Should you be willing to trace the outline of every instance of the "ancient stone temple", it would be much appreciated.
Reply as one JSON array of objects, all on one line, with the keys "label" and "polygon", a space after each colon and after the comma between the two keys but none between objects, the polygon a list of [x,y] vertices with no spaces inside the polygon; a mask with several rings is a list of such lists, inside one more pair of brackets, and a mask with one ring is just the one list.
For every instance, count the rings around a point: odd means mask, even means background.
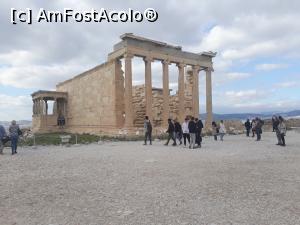
[{"label": "ancient stone temple", "polygon": [[[32,123],[34,132],[51,132],[62,131],[74,133],[90,133],[112,135],[128,133],[135,134],[142,130],[144,116],[148,115],[153,123],[154,129],[159,130],[166,126],[168,118],[176,118],[182,122],[187,115],[199,117],[199,71],[204,71],[206,78],[206,124],[211,124],[212,118],[212,85],[211,74],[213,70],[212,58],[217,54],[210,52],[203,52],[199,54],[183,51],[181,47],[133,35],[132,33],[126,33],[120,37],[121,41],[115,45],[106,62],[72,78],[56,85],[56,91],[38,91],[32,94],[33,104],[33,116]],[[142,57],[145,64],[145,85],[133,86],[132,81],[132,57]],[[162,66],[162,88],[152,87],[152,74],[151,65],[152,61],[160,61]],[[178,68],[178,90],[176,94],[170,96],[169,81],[169,64],[175,64]],[[65,126],[59,127],[56,120],[62,115],[65,119]],[[52,101],[52,112],[48,112],[48,103]],[[121,61],[125,62],[123,70]]]}]

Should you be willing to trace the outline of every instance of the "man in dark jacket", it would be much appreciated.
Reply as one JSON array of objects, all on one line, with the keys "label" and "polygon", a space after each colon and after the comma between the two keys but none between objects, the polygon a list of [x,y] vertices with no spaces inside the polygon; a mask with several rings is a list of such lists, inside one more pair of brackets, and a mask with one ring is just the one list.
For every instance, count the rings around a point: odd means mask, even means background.
[{"label": "man in dark jacket", "polygon": [[249,119],[248,118],[244,125],[246,129],[246,136],[249,137],[250,132],[251,128],[251,124]]},{"label": "man in dark jacket", "polygon": [[195,136],[196,134],[196,141],[197,147],[201,147],[202,138],[201,135],[203,127],[203,124],[201,120],[198,120],[198,118],[195,119],[196,127],[196,131]]},{"label": "man in dark jacket", "polygon": [[167,146],[171,138],[173,141],[173,146],[174,146],[178,145],[176,144],[175,133],[175,128],[173,123],[171,119],[168,119],[168,130],[166,131],[168,134],[168,138],[166,143],[164,144]]},{"label": "man in dark jacket", "polygon": [[196,131],[196,124],[194,120],[194,116],[193,118],[192,116],[189,122],[188,129],[189,127],[190,139],[190,144],[189,148],[192,149],[196,148],[195,147]]},{"label": "man in dark jacket", "polygon": [[255,129],[257,137],[257,141],[260,141],[261,140],[262,128],[263,124],[264,126],[264,121],[258,118],[256,118],[256,131]]},{"label": "man in dark jacket", "polygon": [[175,127],[175,131],[176,139],[178,139],[180,143],[179,142],[180,146],[182,143],[181,138],[182,140],[182,129],[181,125],[176,118],[174,125]]},{"label": "man in dark jacket", "polygon": [[145,134],[144,138],[145,136],[144,141],[144,145],[147,145],[147,140],[148,138],[151,146],[152,144],[152,126],[148,116],[145,116],[144,125],[144,134]]}]

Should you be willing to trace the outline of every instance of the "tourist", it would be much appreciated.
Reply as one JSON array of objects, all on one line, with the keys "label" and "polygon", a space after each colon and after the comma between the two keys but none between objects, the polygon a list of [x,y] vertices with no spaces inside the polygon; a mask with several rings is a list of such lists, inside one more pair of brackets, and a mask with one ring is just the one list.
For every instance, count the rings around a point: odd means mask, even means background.
[{"label": "tourist", "polygon": [[188,124],[189,124],[189,120],[186,116],[185,120],[182,125],[182,130],[184,142],[184,146],[186,146],[186,140],[188,140],[189,145],[190,143],[190,138]]},{"label": "tourist", "polygon": [[213,121],[212,124],[212,135],[214,136],[214,140],[217,141],[217,136],[219,133],[219,129],[215,121]]},{"label": "tourist", "polygon": [[60,129],[63,129],[65,125],[65,117],[61,114],[58,116],[57,123]]},{"label": "tourist", "polygon": [[272,128],[273,128],[272,132],[275,132],[276,130],[276,126],[278,126],[277,122],[279,122],[275,120],[277,119],[276,116],[273,116],[272,119]]},{"label": "tourist", "polygon": [[197,117],[195,120],[196,126],[196,141],[197,147],[201,148],[201,144],[202,140],[201,133],[202,133],[203,125],[202,121],[199,118],[199,121]]},{"label": "tourist", "polygon": [[166,132],[168,133],[168,138],[166,143],[164,144],[167,146],[171,138],[173,140],[173,144],[171,145],[176,146],[177,144],[176,145],[175,132],[175,128],[173,123],[171,119],[168,119],[168,128]]},{"label": "tourist", "polygon": [[272,126],[275,132],[276,132],[277,142],[278,140],[277,145],[281,145],[282,144],[282,140],[281,135],[279,130],[279,126],[278,128],[280,122],[279,118],[277,116],[273,116],[272,121]]},{"label": "tourist", "polygon": [[248,118],[244,125],[246,129],[246,136],[249,137],[250,132],[251,128],[251,124],[249,119]]},{"label": "tourist", "polygon": [[151,146],[152,144],[152,126],[150,121],[148,117],[149,116],[145,116],[144,123],[144,132],[145,136],[144,141],[144,145],[147,145],[147,140],[148,138]]},{"label": "tourist", "polygon": [[226,133],[226,129],[223,121],[222,119],[220,122],[219,128],[220,140],[223,141],[223,137],[224,137]]},{"label": "tourist", "polygon": [[190,143],[189,147],[190,149],[194,149],[195,148],[196,134],[196,124],[194,120],[194,116],[193,118],[192,116],[189,122],[188,126],[190,137]]},{"label": "tourist", "polygon": [[286,145],[285,140],[286,132],[287,130],[285,122],[284,124],[284,120],[280,115],[279,118],[278,118],[280,122],[278,126],[278,127],[280,134],[281,140],[281,144],[279,145],[284,146]]},{"label": "tourist", "polygon": [[262,131],[262,127],[264,123],[263,120],[262,120],[257,117],[256,119],[256,123],[255,130],[257,138],[257,141],[260,141],[261,139]]},{"label": "tourist", "polygon": [[23,134],[22,133],[19,127],[19,125],[17,125],[15,120],[14,119],[11,123],[11,124],[9,128],[9,134],[11,141],[11,143],[12,155],[17,154],[17,148],[19,135]]},{"label": "tourist", "polygon": [[179,141],[179,145],[183,144],[182,143],[182,129],[181,125],[176,118],[174,122],[175,131],[175,135],[176,139],[180,140]]},{"label": "tourist", "polygon": [[251,123],[252,133],[252,138],[255,137],[256,124],[256,120],[254,118]]},{"label": "tourist", "polygon": [[4,139],[5,139],[7,135],[6,134],[5,128],[1,125],[0,126],[0,154],[3,154],[4,145],[5,143],[4,144]]}]

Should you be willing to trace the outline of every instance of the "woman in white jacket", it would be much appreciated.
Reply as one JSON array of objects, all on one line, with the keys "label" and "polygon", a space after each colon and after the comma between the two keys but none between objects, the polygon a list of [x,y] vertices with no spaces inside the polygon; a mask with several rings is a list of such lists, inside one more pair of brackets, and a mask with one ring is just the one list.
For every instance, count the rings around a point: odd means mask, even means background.
[{"label": "woman in white jacket", "polygon": [[188,140],[188,145],[190,142],[190,138],[188,125],[189,123],[189,119],[187,118],[185,118],[185,120],[182,125],[182,130],[184,142],[184,146],[186,146],[186,140]]},{"label": "woman in white jacket", "polygon": [[220,121],[219,130],[220,140],[223,141],[223,138],[226,133],[226,128],[224,124],[223,120]]}]

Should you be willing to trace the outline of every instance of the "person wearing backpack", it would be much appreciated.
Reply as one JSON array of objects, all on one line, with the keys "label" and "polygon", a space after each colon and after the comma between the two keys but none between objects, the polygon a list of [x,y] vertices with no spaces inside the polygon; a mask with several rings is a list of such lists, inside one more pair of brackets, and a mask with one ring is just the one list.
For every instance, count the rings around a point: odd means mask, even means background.
[{"label": "person wearing backpack", "polygon": [[148,138],[151,146],[152,144],[152,125],[148,117],[149,116],[145,116],[144,125],[144,135],[145,133],[144,145],[147,145],[147,140]]},{"label": "person wearing backpack", "polygon": [[17,154],[17,148],[19,136],[23,134],[22,133],[20,129],[18,123],[17,125],[15,120],[14,119],[11,123],[10,127],[9,128],[9,134],[11,141],[12,155]]}]

